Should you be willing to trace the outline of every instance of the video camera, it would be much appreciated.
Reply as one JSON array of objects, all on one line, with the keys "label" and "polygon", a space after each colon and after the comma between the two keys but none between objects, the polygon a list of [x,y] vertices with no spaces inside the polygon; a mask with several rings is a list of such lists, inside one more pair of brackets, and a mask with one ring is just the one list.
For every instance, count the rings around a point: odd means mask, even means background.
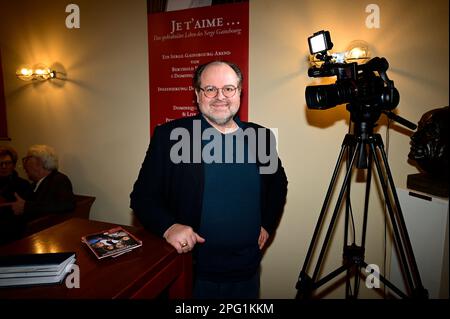
[{"label": "video camera", "polygon": [[336,84],[308,86],[306,87],[305,96],[308,108],[313,109],[326,109],[331,108],[337,105],[347,103],[347,109],[353,114],[353,120],[359,121],[366,120],[377,121],[382,111],[391,111],[399,104],[399,93],[394,84],[388,77],[386,73],[389,66],[388,61],[384,58],[375,57],[364,64],[359,65],[355,62],[348,63],[344,62],[333,62],[333,56],[327,53],[333,46],[331,40],[329,31],[322,31],[313,34],[312,36],[308,38],[310,53],[324,63],[319,67],[310,67],[307,74],[311,77],[324,77],[337,76]]}]

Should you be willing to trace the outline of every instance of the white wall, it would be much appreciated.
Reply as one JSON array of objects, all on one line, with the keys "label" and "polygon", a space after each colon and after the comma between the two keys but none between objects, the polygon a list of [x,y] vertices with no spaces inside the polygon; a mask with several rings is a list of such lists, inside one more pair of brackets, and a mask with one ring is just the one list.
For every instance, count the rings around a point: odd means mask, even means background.
[{"label": "white wall", "polygon": [[[54,146],[61,156],[61,170],[71,176],[76,192],[97,196],[91,218],[126,224],[130,222],[129,195],[147,147],[149,135],[149,117],[147,32],[145,0],[76,1],[81,11],[81,29],[69,30],[64,26],[66,1],[21,1],[1,1],[0,20],[0,40],[3,59],[9,130],[13,145],[23,154],[28,146],[35,143],[46,143]],[[448,4],[446,0],[393,1],[381,0],[376,2],[381,10],[381,29],[367,29],[365,6],[374,1],[314,0],[294,0],[274,1],[250,0],[250,67],[249,120],[278,129],[280,154],[289,179],[289,190],[286,208],[274,241],[263,259],[262,271],[262,298],[292,298],[296,293],[295,285],[326,191],[342,140],[348,128],[348,113],[342,105],[325,111],[307,110],[303,89],[314,82],[307,75],[307,36],[321,29],[330,30],[336,51],[343,50],[351,40],[361,39],[370,43],[374,56],[386,56],[391,66],[388,73],[400,92],[401,101],[395,112],[416,123],[425,111],[448,104]],[[397,187],[405,187],[407,175],[418,171],[406,161],[409,150],[409,132],[396,124],[389,131],[389,160]],[[382,266],[384,251],[384,220],[376,186],[372,187],[366,261]],[[66,69],[68,81],[30,85],[15,79],[14,70],[19,64],[41,62],[58,63]],[[342,221],[339,222],[325,269],[332,269],[341,263]],[[363,183],[354,183],[353,202],[356,224],[360,225],[360,211]],[[381,120],[379,131],[384,138],[386,134],[386,120]],[[362,291],[366,298],[379,298],[373,291]],[[328,296],[343,297],[342,288]]]}]

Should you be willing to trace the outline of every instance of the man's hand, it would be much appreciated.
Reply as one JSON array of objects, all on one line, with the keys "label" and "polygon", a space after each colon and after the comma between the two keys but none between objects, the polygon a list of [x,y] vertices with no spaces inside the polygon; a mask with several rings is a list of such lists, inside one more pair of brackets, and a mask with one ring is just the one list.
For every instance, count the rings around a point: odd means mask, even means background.
[{"label": "man's hand", "polygon": [[181,224],[174,224],[166,230],[163,236],[169,244],[170,244],[176,249],[179,254],[184,253],[191,251],[194,247],[196,243],[204,243],[206,240],[193,231],[193,229],[189,226]]},{"label": "man's hand", "polygon": [[259,234],[258,242],[260,250],[262,250],[269,237],[269,233],[262,227],[261,226],[260,236]]}]

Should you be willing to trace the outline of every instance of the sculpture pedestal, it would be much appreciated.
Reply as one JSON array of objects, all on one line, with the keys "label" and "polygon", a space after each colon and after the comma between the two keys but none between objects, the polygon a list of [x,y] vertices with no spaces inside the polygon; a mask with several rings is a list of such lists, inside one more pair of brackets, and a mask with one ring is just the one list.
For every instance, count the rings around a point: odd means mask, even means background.
[{"label": "sculpture pedestal", "polygon": [[[432,196],[429,197],[424,194],[418,194],[410,190],[397,188],[397,191],[404,218],[419,271],[424,288],[428,290],[431,299],[449,299],[449,281],[448,277],[449,269],[449,219],[448,215],[449,203],[448,199],[444,199]],[[405,277],[399,261],[397,250],[394,245],[392,252],[390,270],[390,278],[393,284],[404,291],[406,290]]]},{"label": "sculpture pedestal", "polygon": [[407,176],[407,188],[410,189],[430,194],[436,196],[448,198],[449,196],[449,183],[448,179],[438,179],[429,175],[425,173],[421,173],[417,174],[411,174]]}]

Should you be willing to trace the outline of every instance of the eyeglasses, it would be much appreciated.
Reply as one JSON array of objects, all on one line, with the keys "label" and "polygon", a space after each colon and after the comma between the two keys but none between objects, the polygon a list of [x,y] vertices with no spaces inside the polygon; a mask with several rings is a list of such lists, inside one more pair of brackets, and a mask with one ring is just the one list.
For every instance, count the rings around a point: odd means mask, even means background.
[{"label": "eyeglasses", "polygon": [[34,156],[26,156],[22,158],[22,163],[25,164],[29,159],[33,157]]},{"label": "eyeglasses", "polygon": [[5,161],[1,161],[0,163],[0,167],[7,167],[12,165],[13,163],[13,161],[9,160]]},{"label": "eyeglasses", "polygon": [[230,98],[234,96],[238,88],[232,85],[227,85],[221,88],[218,88],[214,86],[208,86],[199,89],[203,91],[203,92],[206,97],[210,98],[214,98],[218,96],[219,90],[221,90],[224,97]]}]

